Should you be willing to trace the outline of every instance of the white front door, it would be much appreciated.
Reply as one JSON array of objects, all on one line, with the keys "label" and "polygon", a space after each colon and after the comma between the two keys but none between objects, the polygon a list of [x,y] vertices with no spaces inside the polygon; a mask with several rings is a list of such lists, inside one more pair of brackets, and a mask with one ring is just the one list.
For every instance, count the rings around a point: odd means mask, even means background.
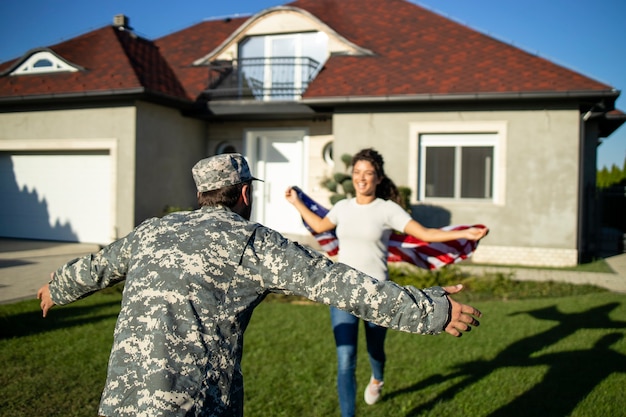
[{"label": "white front door", "polygon": [[292,129],[288,130],[263,130],[247,132],[247,154],[253,175],[265,182],[254,182],[254,203],[252,219],[279,232],[302,235],[308,233],[302,224],[300,216],[293,206],[286,201],[284,197],[285,190],[290,186],[298,186],[305,189],[306,168],[305,145],[306,133],[305,129]]}]

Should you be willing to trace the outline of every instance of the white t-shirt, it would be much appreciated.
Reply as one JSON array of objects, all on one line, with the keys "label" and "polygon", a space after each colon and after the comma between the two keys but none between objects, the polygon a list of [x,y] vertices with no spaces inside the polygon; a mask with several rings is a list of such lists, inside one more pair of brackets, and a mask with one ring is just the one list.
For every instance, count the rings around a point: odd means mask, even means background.
[{"label": "white t-shirt", "polygon": [[378,198],[368,204],[362,205],[357,203],[355,198],[338,201],[325,216],[336,226],[336,232],[339,242],[339,248],[338,261],[344,263],[380,280],[388,279],[387,266],[387,247],[390,235],[393,229],[402,232],[411,218],[410,214],[393,201]]}]

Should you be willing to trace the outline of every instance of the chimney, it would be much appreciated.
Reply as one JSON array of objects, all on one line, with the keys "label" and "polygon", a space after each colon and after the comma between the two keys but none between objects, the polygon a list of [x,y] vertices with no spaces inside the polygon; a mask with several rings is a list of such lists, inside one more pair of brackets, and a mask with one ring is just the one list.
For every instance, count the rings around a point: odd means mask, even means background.
[{"label": "chimney", "polygon": [[119,29],[120,30],[132,30],[132,29],[129,25],[129,19],[126,15],[122,14],[119,14],[114,16],[113,21],[113,26]]}]

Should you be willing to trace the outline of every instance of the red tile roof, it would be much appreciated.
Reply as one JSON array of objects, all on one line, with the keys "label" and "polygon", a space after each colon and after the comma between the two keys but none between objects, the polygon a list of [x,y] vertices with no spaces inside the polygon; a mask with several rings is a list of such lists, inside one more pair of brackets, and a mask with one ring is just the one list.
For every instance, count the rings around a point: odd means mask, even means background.
[{"label": "red tile roof", "polygon": [[163,55],[170,63],[177,76],[184,84],[190,97],[197,98],[203,90],[207,88],[209,77],[209,69],[204,66],[193,66],[193,62],[210,53],[216,48],[245,22],[249,19],[240,17],[219,20],[205,21],[180,31],[155,40]]},{"label": "red tile roof", "polygon": [[[112,26],[107,26],[50,47],[49,49],[72,64],[82,67],[84,71],[0,77],[0,97],[36,96],[53,94],[57,96],[80,94],[110,93],[145,89],[148,93],[180,99],[188,99],[184,89],[154,43],[136,36],[131,32],[119,30]],[[2,70],[7,70],[21,59],[3,65]]]},{"label": "red tile roof", "polygon": [[595,91],[611,91],[611,87],[495,39],[421,7],[403,0],[297,0],[288,5],[307,10],[351,41],[374,52],[374,57],[335,56],[329,59],[320,74],[310,85],[304,97],[311,98],[329,96],[377,96],[425,94],[434,95],[480,93]]},{"label": "red tile roof", "polygon": [[[583,93],[612,93],[612,87],[507,44],[404,0],[298,0],[286,5],[303,9],[317,17],[351,42],[374,52],[374,56],[332,56],[306,92],[303,98],[318,99],[338,97],[439,96],[464,94]],[[84,67],[84,72],[0,77],[0,98],[46,95],[111,93],[145,89],[148,93],[195,101],[208,84],[209,68],[193,66],[193,62],[207,55],[223,42],[245,22],[247,17],[203,22],[151,42],[110,26],[96,30],[51,47],[55,53],[72,63]],[[0,64],[0,71],[6,71],[16,61]]]}]

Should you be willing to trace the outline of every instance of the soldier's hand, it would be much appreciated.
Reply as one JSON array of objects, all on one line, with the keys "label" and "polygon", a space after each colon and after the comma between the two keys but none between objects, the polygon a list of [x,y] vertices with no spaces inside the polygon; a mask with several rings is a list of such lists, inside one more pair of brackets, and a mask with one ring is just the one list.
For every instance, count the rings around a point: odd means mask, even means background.
[{"label": "soldier's hand", "polygon": [[[458,337],[462,336],[463,331],[464,332],[470,331],[472,326],[477,326],[481,323],[476,319],[479,318],[483,315],[479,310],[471,306],[458,303],[448,296],[450,304],[450,319],[445,329],[446,332],[453,336]],[[461,284],[454,286],[443,287],[448,294],[452,294],[460,292],[463,287]]]},{"label": "soldier's hand", "polygon": [[[37,293],[37,299],[41,300],[40,305],[43,312],[43,317],[45,318],[49,309],[56,305],[52,300],[50,295],[49,284],[46,284],[39,289]],[[53,276],[51,273],[51,280]]]}]

